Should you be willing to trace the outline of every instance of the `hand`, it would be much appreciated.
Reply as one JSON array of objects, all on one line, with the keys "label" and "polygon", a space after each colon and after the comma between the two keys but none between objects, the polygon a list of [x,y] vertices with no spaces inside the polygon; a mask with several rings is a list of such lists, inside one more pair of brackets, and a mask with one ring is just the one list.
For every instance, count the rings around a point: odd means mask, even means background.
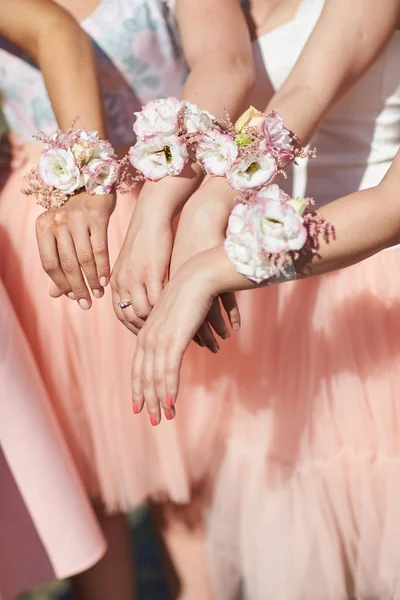
[{"label": "hand", "polygon": [[[172,220],[170,216],[154,210],[150,198],[146,198],[146,203],[137,203],[128,232],[112,273],[111,284],[113,295],[113,305],[117,317],[132,333],[137,334],[161,294],[166,276],[171,254],[173,239]],[[130,301],[131,305],[122,309],[117,305],[126,301]]]},{"label": "hand", "polygon": [[[205,250],[222,244],[224,240],[228,218],[232,208],[234,195],[225,180],[221,178],[209,178],[191,198],[183,209],[176,235],[172,254],[171,271],[172,276],[189,258]],[[230,335],[222,315],[221,304],[227,315],[233,329],[240,329],[240,315],[234,293],[226,293],[214,299],[207,317],[200,327],[194,339],[200,346],[207,346],[212,352],[217,352],[219,347],[213,334],[212,329],[223,339],[228,339]]]},{"label": "hand", "polygon": [[110,217],[115,208],[116,200],[115,194],[103,195],[90,195],[86,191],[73,196],[60,208],[51,208],[40,215],[36,222],[36,232],[41,261],[44,269],[51,279],[53,283],[50,290],[50,296],[57,297],[63,294],[77,301],[82,309],[86,310],[91,307],[91,299],[88,286],[96,298],[102,297],[106,286],[110,278],[110,269],[107,238],[107,230]]},{"label": "hand", "polygon": [[132,373],[133,399],[133,411],[138,414],[146,403],[152,425],[157,425],[161,419],[160,402],[168,421],[176,415],[174,407],[179,385],[179,372],[183,355],[191,340],[208,314],[214,298],[213,293],[212,263],[206,252],[202,252],[186,262],[166,286],[146,322],[139,333],[134,357]]}]

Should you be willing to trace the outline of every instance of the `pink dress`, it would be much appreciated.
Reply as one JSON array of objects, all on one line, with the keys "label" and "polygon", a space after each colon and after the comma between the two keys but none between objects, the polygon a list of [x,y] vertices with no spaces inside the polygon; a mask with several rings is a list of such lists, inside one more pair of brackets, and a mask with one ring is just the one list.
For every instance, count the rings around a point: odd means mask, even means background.
[{"label": "pink dress", "polygon": [[[24,186],[23,176],[31,164],[11,173],[0,193],[0,275],[11,300],[81,480],[92,498],[102,501],[109,511],[127,510],[150,497],[169,498],[177,502],[187,502],[190,495],[190,474],[186,459],[185,446],[177,422],[163,424],[155,430],[144,415],[135,418],[132,413],[130,372],[135,339],[114,317],[109,288],[103,300],[93,302],[93,308],[85,313],[73,302],[65,298],[54,300],[48,296],[49,281],[40,264],[35,236],[35,220],[42,210],[19,192]],[[117,148],[133,142],[133,112],[150,99],[171,95],[179,95],[186,73],[172,12],[162,0],[104,0],[82,26],[93,39],[102,84],[111,140]],[[5,42],[0,45],[0,83],[4,112],[10,127],[29,143],[37,130],[53,131],[56,124],[40,73],[30,60]],[[134,205],[134,195],[119,197],[109,230],[110,253],[113,261],[121,247]]]},{"label": "pink dress", "polygon": [[57,577],[64,578],[88,568],[99,560],[105,549],[105,544],[86,495],[63,439],[29,348],[6,293],[0,281],[0,506],[0,600],[11,600],[16,595],[43,581]]},{"label": "pink dress", "polygon": [[[192,348],[186,359],[184,378],[188,386],[181,389],[179,409],[187,402],[200,418],[225,398],[232,415],[219,421],[228,431],[226,447],[217,473],[209,521],[209,550],[218,600],[230,599],[240,584],[245,600],[400,600],[400,363],[400,293],[399,276],[400,248],[384,251],[358,265],[326,276],[239,294],[239,303],[242,315],[242,330],[228,343],[224,343],[218,356],[208,356],[202,349]],[[291,193],[313,195],[320,206],[352,191],[376,185],[388,169],[400,145],[400,32],[396,32],[368,73],[325,115],[312,142],[318,149],[318,158],[296,169],[287,184]],[[253,46],[259,71],[254,103],[264,109],[269,89],[279,87],[287,76],[318,19],[324,0],[302,0],[294,20],[261,37]]]}]

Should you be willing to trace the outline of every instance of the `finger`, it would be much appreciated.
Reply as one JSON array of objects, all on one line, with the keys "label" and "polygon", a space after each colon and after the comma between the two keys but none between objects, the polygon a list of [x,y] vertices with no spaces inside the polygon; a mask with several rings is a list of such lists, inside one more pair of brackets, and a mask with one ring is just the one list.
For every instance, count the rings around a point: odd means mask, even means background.
[{"label": "finger", "polygon": [[216,340],[208,323],[204,321],[197,333],[199,337],[202,341],[204,345],[214,353],[217,353],[219,349],[219,346]]},{"label": "finger", "polygon": [[[135,327],[139,332],[143,325],[147,322],[142,319],[138,317],[134,310],[132,305],[125,308],[121,308],[122,313],[126,321]],[[125,298],[129,298],[129,294],[124,294],[123,297]],[[125,300],[122,301],[125,302]]]},{"label": "finger", "polygon": [[154,376],[153,370],[154,360],[154,349],[153,345],[150,345],[148,340],[146,340],[145,350],[143,358],[142,371],[142,388],[147,409],[152,426],[158,425],[161,419],[160,406],[158,398],[156,393],[153,376]]},{"label": "finger", "polygon": [[142,386],[142,368],[144,353],[144,349],[138,336],[138,342],[135,351],[133,360],[131,378],[132,376],[132,391],[133,411],[136,415],[142,411],[144,404],[144,398]]},{"label": "finger", "polygon": [[[170,411],[175,409],[175,406],[178,394],[179,386],[180,372],[183,356],[183,351],[179,348],[172,346],[166,354],[165,360],[164,373],[166,397],[166,404]],[[174,410],[173,416],[175,416],[175,412]]]},{"label": "finger", "polygon": [[[58,298],[62,296],[63,294],[53,281],[50,282],[49,291],[49,295],[53,298]],[[71,292],[67,294],[68,298],[69,296],[73,301],[75,298],[72,292]]]},{"label": "finger", "polygon": [[218,298],[215,298],[209,311],[207,316],[207,320],[214,330],[221,338],[225,340],[229,339],[230,335],[227,327],[221,312],[221,306]]},{"label": "finger", "polygon": [[198,335],[199,334],[196,334],[193,339],[193,342],[200,346],[201,347],[205,347],[205,345],[201,339]]},{"label": "finger", "polygon": [[107,234],[108,222],[100,225],[93,226],[90,231],[91,244],[95,261],[98,279],[102,287],[105,287],[108,283],[110,279],[110,265]]},{"label": "finger", "polygon": [[65,294],[72,293],[70,285],[61,267],[55,236],[50,231],[43,227],[41,221],[37,219],[36,226],[36,231],[39,253],[42,265],[45,271],[61,294]]},{"label": "finger", "polygon": [[148,300],[151,307],[154,307],[156,303],[161,295],[163,288],[162,281],[157,277],[150,276],[146,282],[146,288]]},{"label": "finger", "polygon": [[241,326],[241,321],[240,312],[237,304],[236,295],[233,293],[223,293],[220,297],[221,302],[227,315],[233,330],[238,330]]},{"label": "finger", "polygon": [[165,418],[170,421],[175,415],[174,409],[167,402],[167,396],[165,381],[165,356],[166,352],[162,343],[158,342],[154,351],[153,364],[153,380],[157,397],[164,411]]},{"label": "finger", "polygon": [[120,301],[121,302],[119,294],[114,290],[112,292],[112,300],[114,311],[117,317],[125,327],[135,335],[139,334],[139,329],[132,324],[128,321],[127,321],[123,312],[119,305]]},{"label": "finger", "polygon": [[97,298],[101,298],[104,293],[103,287],[101,285],[97,274],[97,270],[88,228],[83,225],[72,229],[71,233],[75,247],[78,260],[80,266],[92,291],[93,295]]},{"label": "finger", "polygon": [[149,315],[152,309],[152,307],[148,299],[145,287],[141,282],[137,281],[133,281],[130,291],[130,297],[135,314],[143,320],[145,320]]},{"label": "finger", "polygon": [[82,310],[88,310],[91,306],[91,300],[89,292],[85,282],[83,276],[78,260],[73,240],[70,233],[66,227],[58,228],[56,236],[59,256],[62,269],[69,283],[71,289]]}]

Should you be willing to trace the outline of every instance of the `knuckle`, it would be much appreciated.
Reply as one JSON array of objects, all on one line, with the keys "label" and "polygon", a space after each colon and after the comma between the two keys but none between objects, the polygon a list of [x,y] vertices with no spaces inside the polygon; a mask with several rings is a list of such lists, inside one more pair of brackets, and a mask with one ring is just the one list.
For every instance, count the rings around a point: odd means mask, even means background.
[{"label": "knuckle", "polygon": [[63,257],[65,258],[61,258],[61,264],[63,271],[67,274],[71,274],[76,270],[77,266],[76,262],[74,260],[67,258]]},{"label": "knuckle", "polygon": [[104,243],[97,243],[92,246],[94,255],[99,257],[106,256],[107,254],[107,245]]},{"label": "knuckle", "polygon": [[91,264],[92,260],[92,255],[88,252],[81,252],[78,257],[79,263],[84,266]]},{"label": "knuckle", "polygon": [[162,375],[160,374],[154,374],[153,380],[155,385],[159,387],[160,386],[164,383],[164,379]]},{"label": "knuckle", "polygon": [[43,260],[42,263],[43,269],[44,269],[46,273],[50,274],[56,272],[58,268],[58,262],[53,260]]},{"label": "knuckle", "polygon": [[143,388],[147,388],[151,385],[151,381],[147,376],[143,375],[141,377],[141,384]]}]

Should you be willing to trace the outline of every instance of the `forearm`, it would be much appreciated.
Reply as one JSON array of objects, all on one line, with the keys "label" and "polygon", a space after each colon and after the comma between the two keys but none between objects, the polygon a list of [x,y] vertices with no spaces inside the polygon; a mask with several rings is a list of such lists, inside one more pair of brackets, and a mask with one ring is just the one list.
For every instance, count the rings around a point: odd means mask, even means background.
[{"label": "forearm", "polygon": [[[102,100],[96,72],[96,68],[91,41],[78,24],[71,18],[66,19],[55,16],[41,33],[38,43],[37,54],[37,62],[42,72],[56,118],[61,129],[68,129],[75,118],[79,117],[78,126],[82,126],[89,130],[97,130],[101,138],[107,136]],[[55,69],[55,59],[58,65]]]}]

